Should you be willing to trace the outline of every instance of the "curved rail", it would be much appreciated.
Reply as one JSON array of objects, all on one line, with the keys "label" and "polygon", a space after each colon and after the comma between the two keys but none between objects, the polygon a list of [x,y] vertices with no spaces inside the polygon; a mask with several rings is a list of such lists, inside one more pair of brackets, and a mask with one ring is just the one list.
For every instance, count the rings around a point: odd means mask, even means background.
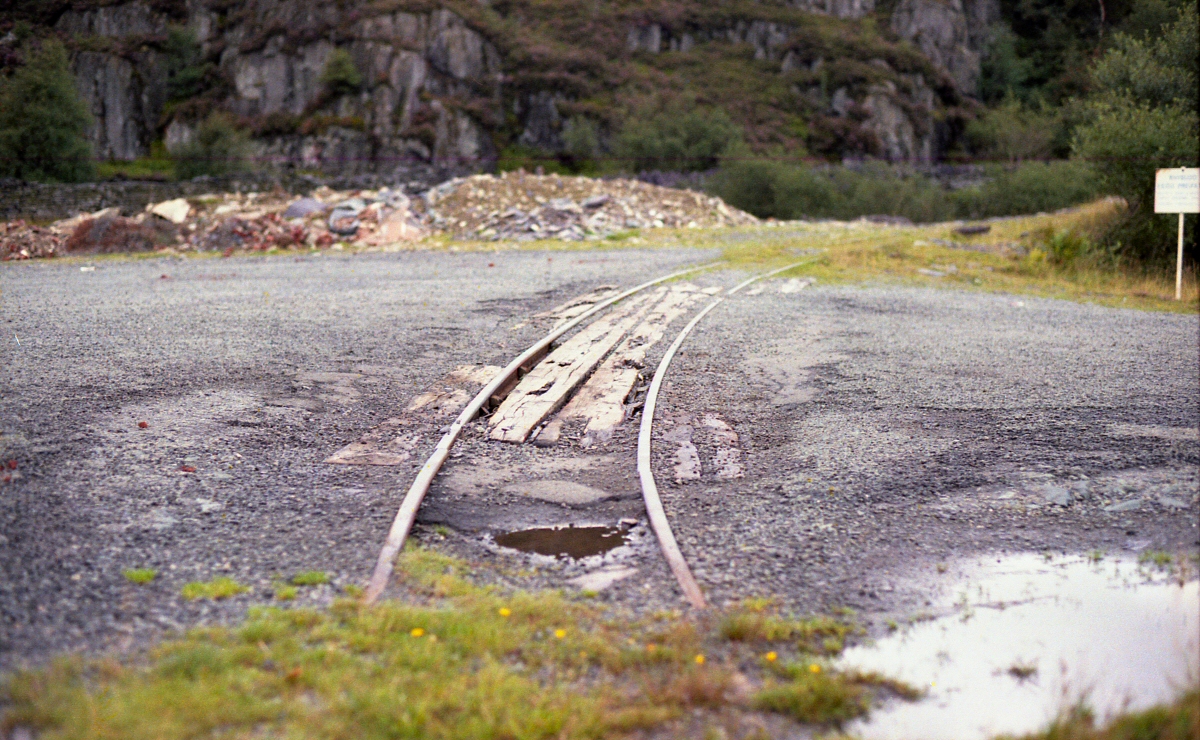
[{"label": "curved rail", "polygon": [[713,300],[686,325],[667,350],[657,367],[647,393],[639,431],[637,460],[644,500],[650,522],[669,566],[685,595],[694,608],[702,609],[707,607],[704,597],[687,564],[674,537],[665,514],[651,467],[651,432],[657,398],[663,379],[671,361],[687,336],[706,315],[727,298],[755,282],[812,262],[817,259],[808,259],[748,279],[738,284],[724,295]]},{"label": "curved rail", "polygon": [[678,277],[712,267],[720,263],[714,262],[670,274],[641,284],[603,301],[574,319],[552,331],[513,360],[482,389],[463,410],[440,440],[433,453],[425,463],[408,491],[392,524],[363,597],[364,602],[370,604],[378,598],[386,587],[394,568],[394,563],[414,523],[418,509],[434,478],[444,463],[463,428],[477,415],[487,401],[519,368],[558,338],[592,316],[617,302],[645,289]]}]

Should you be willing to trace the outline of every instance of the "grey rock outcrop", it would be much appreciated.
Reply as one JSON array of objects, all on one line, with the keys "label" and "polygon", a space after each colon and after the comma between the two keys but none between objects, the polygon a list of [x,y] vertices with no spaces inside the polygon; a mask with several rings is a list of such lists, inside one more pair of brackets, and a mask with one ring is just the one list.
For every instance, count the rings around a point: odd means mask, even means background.
[{"label": "grey rock outcrop", "polygon": [[860,18],[874,11],[876,5],[875,0],[794,0],[788,4],[801,9],[824,13],[835,17],[847,19],[855,19]]},{"label": "grey rock outcrop", "polygon": [[[336,0],[185,0],[181,3],[114,0],[104,6],[66,10],[57,21],[55,29],[77,41],[72,62],[78,85],[96,120],[91,140],[99,157],[125,161],[147,154],[151,143],[161,137],[171,153],[190,142],[207,106],[229,111],[259,131],[255,153],[274,167],[322,170],[327,175],[384,172],[417,164],[439,167],[485,167],[498,156],[493,131],[520,145],[554,153],[563,151],[562,127],[580,109],[572,85],[597,72],[598,66],[575,72],[538,70],[524,81],[510,69],[506,78],[499,48],[467,19],[433,3],[425,10],[393,10],[397,5]],[[884,73],[861,73],[862,58],[836,68],[842,59],[815,57],[798,28],[769,20],[746,19],[706,28],[640,21],[623,30],[626,50],[632,54],[688,53],[704,43],[749,44],[755,57],[797,80],[792,89],[810,110],[820,110],[860,151],[897,159],[926,161],[933,156],[935,105],[928,74],[899,73],[880,60]],[[995,19],[998,0],[899,0],[891,22],[898,34],[913,41],[965,91],[974,92],[989,24]],[[172,25],[189,28],[218,83],[199,105],[167,106],[167,58],[163,44]],[[875,0],[790,0],[790,7],[845,19],[860,18],[875,11]],[[330,89],[322,77],[332,54],[338,48],[348,51],[361,77],[361,86]],[[840,76],[832,101],[822,77],[826,63]]]},{"label": "grey rock outcrop", "polygon": [[148,36],[165,34],[167,30],[167,18],[141,2],[133,2],[128,4],[103,6],[84,10],[73,10],[64,14],[56,24],[56,30],[67,34],[108,38],[124,38],[134,36]]},{"label": "grey rock outcrop", "polygon": [[77,86],[94,119],[91,137],[94,155],[105,159],[131,160],[148,153],[150,144],[155,137],[155,128],[166,98],[166,68],[162,55],[148,51],[135,53],[132,59],[111,53],[91,52],[78,52],[72,63]]},{"label": "grey rock outcrop", "polygon": [[962,92],[973,95],[977,92],[982,56],[988,42],[989,27],[999,16],[998,0],[901,0],[892,15],[891,28],[901,38],[911,41],[935,64],[947,72]]},{"label": "grey rock outcrop", "polygon": [[[146,154],[155,135],[155,127],[166,96],[166,70],[164,58],[156,52],[140,50],[126,55],[104,51],[84,51],[75,55],[72,66],[80,92],[94,118],[91,139],[94,153],[102,159],[130,160]],[[61,33],[111,42],[131,38],[166,34],[167,18],[139,2],[127,4],[69,11],[60,17],[55,27]]]},{"label": "grey rock outcrop", "polygon": [[[479,106],[467,111],[461,101],[492,97],[492,106],[499,110],[502,60],[494,45],[450,11],[441,8],[425,13],[382,13],[344,26],[344,14],[336,2],[250,0],[235,14],[213,10],[205,0],[188,0],[185,23],[205,54],[216,55],[220,73],[231,83],[232,95],[221,105],[247,121],[280,114],[298,119],[323,111],[337,118],[333,129],[304,135],[280,135],[258,143],[259,154],[271,162],[350,173],[390,166],[391,161],[425,161],[430,164],[485,163],[496,155],[486,128],[476,118]],[[106,50],[76,52],[72,62],[78,86],[95,119],[92,141],[98,157],[127,161],[145,155],[161,130],[169,151],[176,151],[193,137],[194,121],[161,120],[167,93],[166,56],[142,46],[140,51]],[[114,40],[165,37],[170,19],[140,1],[63,13],[55,29],[78,38],[102,37],[110,46]],[[360,92],[331,99],[321,77],[335,46],[334,37],[352,56],[365,81]]]}]

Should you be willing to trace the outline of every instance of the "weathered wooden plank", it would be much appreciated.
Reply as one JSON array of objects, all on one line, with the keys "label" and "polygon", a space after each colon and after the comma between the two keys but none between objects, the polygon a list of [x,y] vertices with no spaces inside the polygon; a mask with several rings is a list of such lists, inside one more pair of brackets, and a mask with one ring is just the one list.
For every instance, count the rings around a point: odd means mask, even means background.
[{"label": "weathered wooden plank", "polygon": [[407,462],[420,441],[420,434],[406,428],[419,421],[457,413],[471,398],[469,391],[487,384],[501,368],[485,365],[465,365],[457,368],[427,391],[415,397],[406,407],[404,415],[388,419],[369,430],[359,440],[340,449],[323,461],[328,464],[394,466]]},{"label": "weathered wooden plank", "polygon": [[497,409],[490,420],[492,440],[523,443],[534,428],[560,407],[571,393],[596,367],[630,329],[636,325],[652,302],[654,296],[644,296],[627,302],[587,327],[552,352],[526,375]]},{"label": "weathered wooden plank", "polygon": [[602,285],[587,293],[570,299],[563,303],[548,310],[535,314],[528,319],[520,322],[513,326],[514,330],[522,328],[535,320],[544,319],[554,319],[556,327],[580,315],[599,302],[616,294],[619,290],[618,286],[608,285]]},{"label": "weathered wooden plank", "polygon": [[625,421],[626,413],[625,402],[634,386],[645,361],[648,350],[661,340],[668,326],[687,311],[690,305],[705,294],[693,285],[681,284],[672,287],[663,299],[650,309],[641,323],[622,341],[620,345],[602,364],[558,415],[557,419],[585,418],[587,423],[582,444],[586,446],[608,439],[615,428]]}]

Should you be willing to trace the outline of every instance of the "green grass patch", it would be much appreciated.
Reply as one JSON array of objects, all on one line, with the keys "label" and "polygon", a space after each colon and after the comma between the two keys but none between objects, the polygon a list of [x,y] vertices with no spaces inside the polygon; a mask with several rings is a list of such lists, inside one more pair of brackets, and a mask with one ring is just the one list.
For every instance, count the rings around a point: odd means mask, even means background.
[{"label": "green grass patch", "polygon": [[[1200,308],[1200,289],[1195,272],[1185,271],[1182,301],[1174,301],[1174,275],[1126,267],[1081,255],[1071,246],[1105,229],[1123,213],[1123,206],[1111,200],[1102,200],[1064,212],[993,220],[987,233],[965,236],[955,231],[962,223],[952,222],[916,227],[892,227],[862,222],[799,223],[695,233],[687,241],[697,247],[720,248],[731,266],[745,270],[760,271],[798,261],[805,250],[819,250],[817,260],[786,275],[815,277],[818,282],[839,284],[875,282],[1032,295],[1134,309],[1194,313]],[[650,247],[677,240],[680,236],[645,234]]]},{"label": "green grass patch", "polygon": [[[0,689],[6,708],[3,727],[29,726],[40,736],[60,738],[127,738],[224,736],[394,738],[605,738],[669,727],[665,723],[707,712],[715,723],[728,713],[766,711],[783,713],[802,723],[822,724],[865,713],[877,696],[897,693],[886,679],[823,669],[819,676],[775,666],[775,661],[800,660],[799,638],[829,630],[781,615],[763,603],[684,619],[676,611],[639,619],[605,609],[593,600],[569,598],[558,592],[503,592],[469,583],[465,563],[429,550],[412,549],[402,554],[396,568],[410,598],[371,606],[343,598],[326,610],[255,608],[240,627],[200,627],[135,657],[63,658],[44,668],[14,673]],[[734,639],[727,638],[728,624],[745,624]],[[738,622],[738,613],[758,616]]]},{"label": "green grass patch", "polygon": [[276,587],[274,595],[276,600],[283,601],[290,601],[295,599],[299,592],[297,587],[284,585]]},{"label": "green grass patch", "polygon": [[123,575],[129,582],[140,585],[150,584],[157,576],[157,570],[150,568],[144,568],[140,569],[130,569],[123,571]]},{"label": "green grass patch", "polygon": [[[1181,693],[1174,702],[1119,716],[1105,725],[1098,726],[1095,714],[1086,704],[1076,705],[1063,712],[1042,731],[1021,736],[1020,740],[1194,740],[1200,736],[1200,690],[1194,686]],[[996,740],[1017,740],[1010,736],[1004,736]]]},{"label": "green grass patch", "polygon": [[218,577],[206,582],[192,582],[185,585],[181,591],[181,595],[187,600],[206,599],[220,600],[244,593],[248,591],[247,587],[228,577]]},{"label": "green grass patch", "polygon": [[315,571],[310,571],[297,574],[293,576],[290,582],[296,586],[312,586],[324,584],[329,582],[329,577],[325,572]]}]

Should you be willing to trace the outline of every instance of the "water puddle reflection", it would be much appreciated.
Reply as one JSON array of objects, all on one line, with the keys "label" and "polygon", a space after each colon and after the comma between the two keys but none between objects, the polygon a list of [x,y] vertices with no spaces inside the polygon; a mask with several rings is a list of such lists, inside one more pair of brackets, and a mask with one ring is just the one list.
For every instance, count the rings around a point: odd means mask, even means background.
[{"label": "water puddle reflection", "polygon": [[525,552],[554,557],[580,559],[606,553],[626,543],[628,539],[628,530],[621,527],[599,526],[578,526],[569,525],[564,527],[547,527],[526,529],[497,535],[495,541],[497,545]]},{"label": "water puddle reflection", "polygon": [[1098,718],[1172,701],[1183,686],[1200,678],[1200,591],[1195,579],[1185,584],[1161,571],[1152,573],[1131,561],[1108,559],[1093,563],[1081,558],[1045,559],[1034,554],[982,561],[953,593],[953,615],[915,624],[874,644],[847,649],[841,660],[842,666],[881,672],[928,691],[921,701],[889,705],[847,729],[866,740],[966,740],[1041,730],[1061,710],[1084,697]]}]

